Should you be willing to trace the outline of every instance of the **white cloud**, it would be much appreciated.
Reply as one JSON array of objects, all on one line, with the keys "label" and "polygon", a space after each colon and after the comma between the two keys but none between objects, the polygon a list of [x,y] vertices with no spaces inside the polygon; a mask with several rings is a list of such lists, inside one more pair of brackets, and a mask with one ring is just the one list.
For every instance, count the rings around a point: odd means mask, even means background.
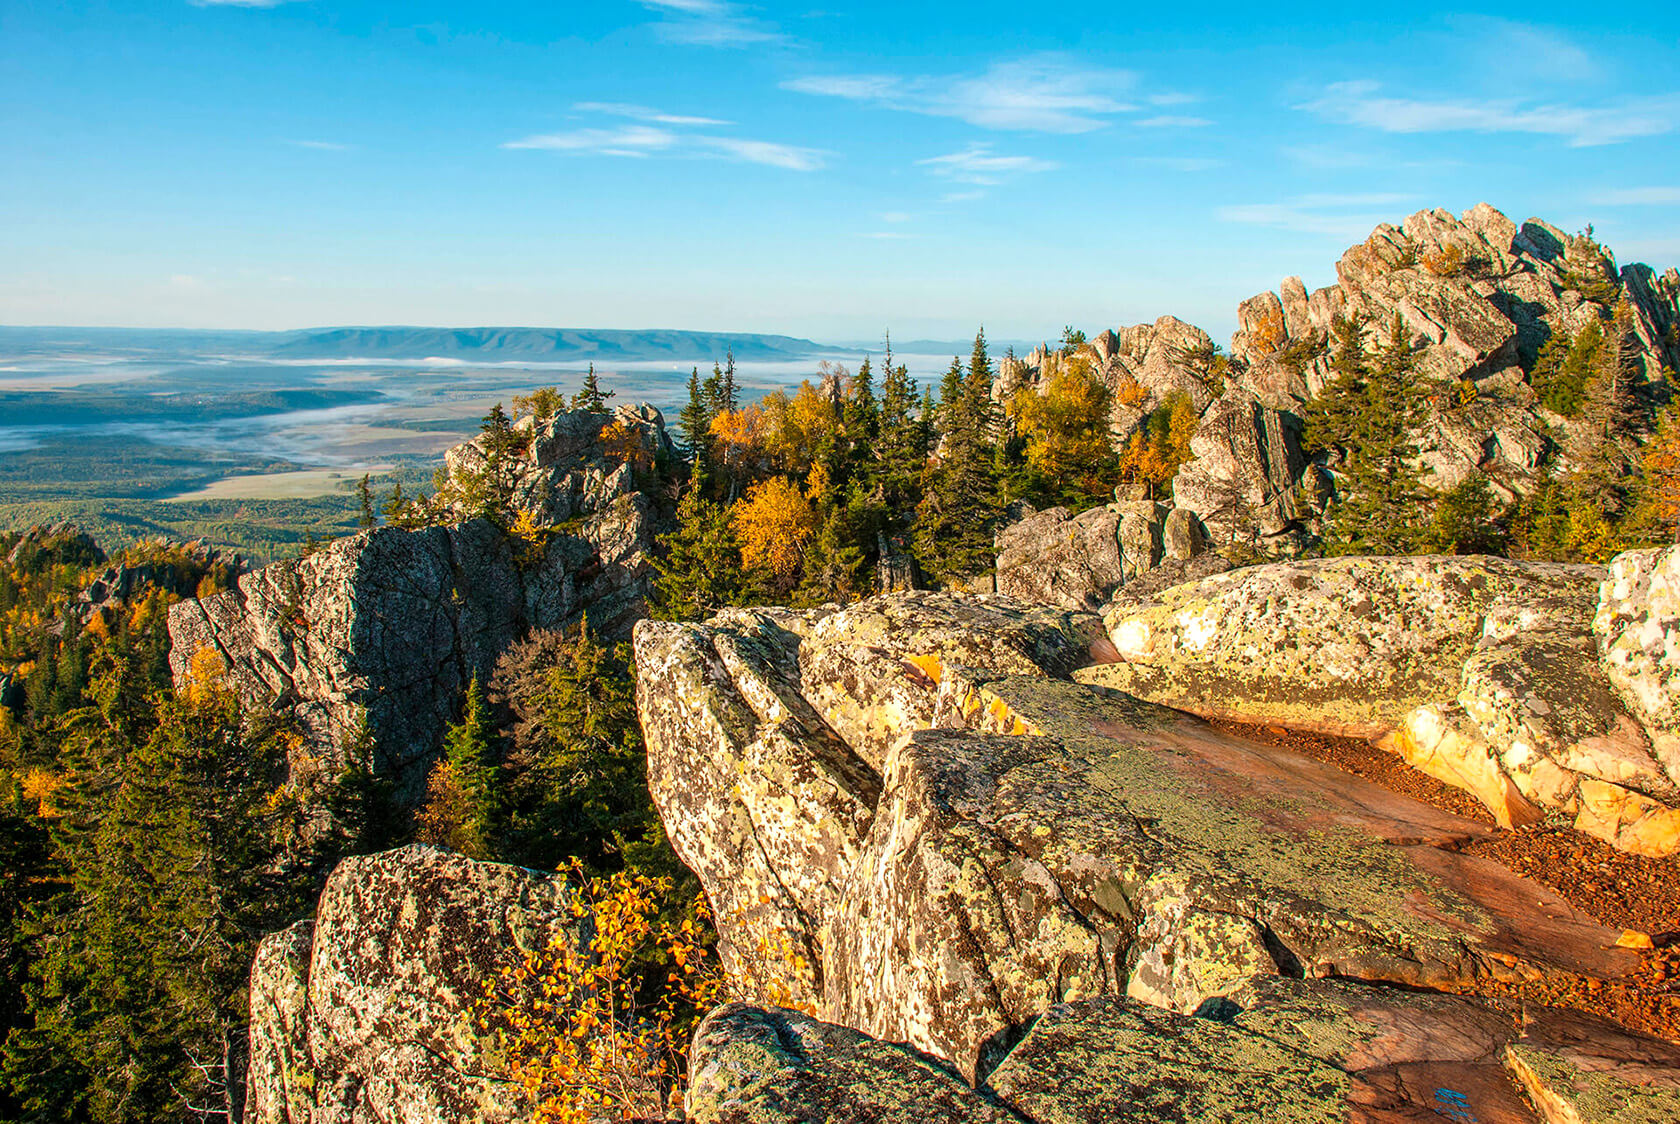
[{"label": "white cloud", "polygon": [[591,102],[578,102],[573,107],[576,111],[624,117],[656,124],[675,126],[724,126],[733,125],[731,121],[701,116],[670,114],[648,107],[625,103]]},{"label": "white cloud", "polygon": [[942,204],[949,204],[974,201],[985,197],[986,193],[980,190],[969,190],[943,194],[938,201]]},{"label": "white cloud", "polygon": [[1211,120],[1199,117],[1185,116],[1162,115],[1139,120],[1135,124],[1140,127],[1158,128],[1167,127],[1179,127],[1190,128],[1208,126],[1214,124]]},{"label": "white cloud", "polygon": [[669,130],[640,125],[630,125],[617,128],[585,128],[559,133],[536,135],[505,143],[502,147],[510,149],[536,149],[624,156],[645,156],[652,152],[670,149],[678,143],[678,136]]},{"label": "white cloud", "polygon": [[1591,202],[1598,205],[1616,206],[1633,205],[1680,205],[1680,187],[1652,187],[1625,188],[1609,190],[1597,194],[1591,198]]},{"label": "white cloud", "polygon": [[828,154],[820,150],[766,141],[684,131],[687,125],[726,124],[715,119],[672,115],[614,103],[580,103],[576,108],[623,116],[645,116],[648,120],[662,122],[664,127],[648,124],[631,124],[609,127],[587,127],[561,132],[535,135],[504,143],[504,149],[537,149],[584,155],[642,158],[657,154],[704,156],[800,171],[812,171],[824,166]]},{"label": "white cloud", "polygon": [[992,153],[989,145],[976,144],[963,151],[916,161],[918,165],[928,168],[931,174],[966,183],[985,186],[998,184],[1008,177],[1019,174],[1049,171],[1057,167],[1056,163],[1029,156],[1005,156]]},{"label": "white cloud", "polygon": [[1299,233],[1328,236],[1348,242],[1363,240],[1376,226],[1397,216],[1385,212],[1358,210],[1362,208],[1399,207],[1415,201],[1415,197],[1398,193],[1368,193],[1364,194],[1308,194],[1284,203],[1228,205],[1217,208],[1217,217],[1226,222],[1274,227]]},{"label": "white cloud", "polygon": [[317,140],[288,140],[287,144],[297,147],[315,150],[328,151],[349,151],[353,146],[348,144]]},{"label": "white cloud", "polygon": [[819,150],[770,142],[713,136],[698,136],[691,138],[693,143],[717,153],[740,161],[800,171],[814,171],[824,166],[827,154]]},{"label": "white cloud", "polygon": [[1597,78],[1603,70],[1589,53],[1556,31],[1541,26],[1486,16],[1462,16],[1453,21],[1464,37],[1477,60],[1502,62],[1532,75],[1543,75],[1550,80],[1583,81]]},{"label": "white cloud", "polygon": [[879,217],[882,222],[896,224],[910,222],[913,216],[906,212],[898,211],[881,213]]},{"label": "white cloud", "polygon": [[1573,147],[1604,145],[1669,132],[1680,118],[1680,95],[1632,99],[1615,106],[1525,105],[1516,101],[1436,100],[1379,96],[1375,81],[1333,83],[1321,97],[1297,107],[1336,121],[1398,134],[1462,131],[1490,133],[1511,132],[1565,137]]},{"label": "white cloud", "polygon": [[1224,165],[1224,161],[1216,158],[1198,157],[1136,157],[1133,162],[1140,165],[1158,167],[1174,171],[1190,173],[1210,170]]},{"label": "white cloud", "polygon": [[774,25],[746,15],[739,5],[721,0],[637,0],[643,7],[663,13],[667,16],[653,25],[656,32],[669,41],[693,45],[720,47],[741,47],[756,44],[784,42],[786,38]]},{"label": "white cloud", "polygon": [[1150,95],[1145,99],[1149,104],[1160,107],[1166,107],[1193,103],[1201,100],[1198,95],[1180,92],[1163,92]]},{"label": "white cloud", "polygon": [[965,76],[898,76],[878,74],[811,76],[784,81],[784,89],[821,96],[832,96],[925,115],[957,118],[983,128],[1073,134],[1103,128],[1113,115],[1135,111],[1136,106],[1120,98],[1134,87],[1138,77],[1128,70],[1081,68],[1056,55],[1040,55],[1018,60],[995,63],[982,74]]}]

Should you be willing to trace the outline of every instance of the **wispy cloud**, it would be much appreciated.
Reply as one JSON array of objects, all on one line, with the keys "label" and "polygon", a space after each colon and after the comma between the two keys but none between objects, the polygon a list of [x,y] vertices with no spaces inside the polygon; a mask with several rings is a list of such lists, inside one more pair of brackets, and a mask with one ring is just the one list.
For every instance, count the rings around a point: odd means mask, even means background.
[{"label": "wispy cloud", "polygon": [[661,13],[666,17],[653,25],[658,35],[670,41],[711,47],[743,47],[755,44],[783,42],[786,38],[774,25],[748,15],[740,5],[722,0],[637,0],[644,7]]},{"label": "wispy cloud", "polygon": [[547,150],[572,154],[640,158],[663,154],[718,158],[797,171],[812,171],[823,167],[829,154],[821,150],[773,142],[689,131],[692,126],[728,124],[717,119],[669,114],[647,108],[616,103],[580,103],[573,108],[605,114],[639,118],[660,124],[629,124],[606,127],[593,126],[526,137],[504,143],[501,148]]},{"label": "wispy cloud", "polygon": [[1574,147],[1605,145],[1670,132],[1680,118],[1680,95],[1638,98],[1613,105],[1591,107],[1565,104],[1529,105],[1509,100],[1438,100],[1380,96],[1378,83],[1366,81],[1331,84],[1321,97],[1297,107],[1334,121],[1396,133],[1420,133],[1466,131],[1488,133],[1511,132],[1563,137]]},{"label": "wispy cloud", "polygon": [[1206,118],[1191,116],[1160,115],[1139,120],[1135,123],[1138,127],[1155,128],[1192,128],[1213,125],[1212,121]]},{"label": "wispy cloud", "polygon": [[914,238],[913,234],[901,231],[874,231],[860,234],[859,237],[875,240],[904,240]]},{"label": "wispy cloud", "polygon": [[967,190],[942,194],[938,200],[940,204],[951,204],[974,201],[985,197],[986,193],[980,190]]},{"label": "wispy cloud", "polygon": [[649,107],[626,103],[594,102],[578,102],[573,107],[576,111],[623,117],[651,123],[672,126],[732,126],[731,121],[708,117],[683,115],[666,113]]},{"label": "wispy cloud", "polygon": [[631,125],[615,128],[586,128],[557,133],[536,135],[505,143],[502,147],[509,149],[537,149],[589,154],[644,157],[654,152],[670,149],[678,143],[678,135],[669,130],[639,125]]},{"label": "wispy cloud", "polygon": [[698,136],[690,138],[693,143],[718,155],[745,162],[801,171],[814,171],[824,166],[828,154],[820,150],[770,142],[713,136]]},{"label": "wispy cloud", "polygon": [[1019,174],[1049,171],[1059,166],[1053,162],[1027,156],[994,154],[989,145],[975,144],[962,151],[917,161],[917,165],[925,167],[933,174],[960,182],[986,186],[1002,183],[1006,178]]},{"label": "wispy cloud", "polygon": [[1680,205],[1680,187],[1651,186],[1608,190],[1594,195],[1590,200],[1593,204],[1613,206],[1640,205]]},{"label": "wispy cloud", "polygon": [[1114,115],[1136,111],[1136,105],[1122,97],[1136,86],[1137,74],[1127,70],[1081,67],[1058,55],[1041,55],[991,65],[983,74],[962,76],[902,76],[879,74],[808,76],[783,82],[784,89],[814,95],[835,97],[931,116],[956,118],[983,128],[1073,134],[1103,128]]},{"label": "wispy cloud", "polygon": [[906,212],[898,211],[883,212],[878,216],[881,222],[896,224],[910,222],[913,216]]},{"label": "wispy cloud", "polygon": [[1224,165],[1224,161],[1216,158],[1200,157],[1176,157],[1157,156],[1153,157],[1135,157],[1133,163],[1143,166],[1158,167],[1174,171],[1189,173],[1210,170]]},{"label": "wispy cloud", "polygon": [[318,140],[289,140],[284,143],[301,148],[324,151],[350,151],[354,146],[343,143]]},{"label": "wispy cloud", "polygon": [[1452,25],[1479,62],[1491,62],[1517,68],[1530,75],[1543,75],[1547,80],[1584,81],[1599,77],[1602,72],[1600,64],[1585,50],[1558,31],[1542,26],[1489,16],[1470,15],[1453,18]]},{"label": "wispy cloud", "polygon": [[1363,194],[1308,194],[1280,203],[1230,205],[1219,207],[1216,212],[1218,218],[1227,222],[1272,227],[1299,233],[1321,235],[1348,241],[1362,240],[1376,226],[1395,217],[1389,212],[1362,209],[1399,207],[1413,202],[1415,197],[1398,193],[1367,193]]}]

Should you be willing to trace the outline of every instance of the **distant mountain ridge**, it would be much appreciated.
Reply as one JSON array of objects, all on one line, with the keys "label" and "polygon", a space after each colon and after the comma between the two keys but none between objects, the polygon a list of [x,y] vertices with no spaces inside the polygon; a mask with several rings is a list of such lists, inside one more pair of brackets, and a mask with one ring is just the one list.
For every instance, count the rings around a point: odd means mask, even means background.
[{"label": "distant mountain ridge", "polygon": [[620,361],[657,360],[709,362],[731,352],[740,360],[793,359],[841,350],[805,339],[782,335],[664,329],[626,330],[522,327],[482,327],[346,326],[270,332],[211,330],[0,326],[0,348],[39,350],[72,346],[155,348],[210,347],[284,359],[370,359],[415,360],[431,358],[480,359],[498,361]]}]

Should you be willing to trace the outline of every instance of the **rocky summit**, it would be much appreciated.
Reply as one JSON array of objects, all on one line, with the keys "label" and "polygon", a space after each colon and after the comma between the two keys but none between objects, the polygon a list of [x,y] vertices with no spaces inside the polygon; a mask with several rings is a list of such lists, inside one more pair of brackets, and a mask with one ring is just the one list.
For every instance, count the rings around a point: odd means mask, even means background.
[{"label": "rocky summit", "polygon": [[[826,612],[730,611],[700,625],[641,623],[634,636],[652,790],[673,841],[714,902],[727,973],[761,1003],[717,1010],[695,1036],[689,1113],[698,1121],[887,1120],[1421,1120],[1436,1114],[1486,1120],[1670,1120],[1680,1108],[1680,1050],[1578,1011],[1512,1008],[1496,998],[1531,986],[1586,997],[1634,972],[1643,936],[1604,928],[1544,887],[1462,849],[1498,829],[1427,806],[1283,748],[1250,741],[1100,681],[1138,648],[1121,621],[988,596],[906,593]],[[1225,584],[1270,582],[1274,608],[1291,589],[1322,632],[1296,636],[1302,690],[1317,684],[1337,729],[1390,727],[1454,682],[1494,622],[1521,620],[1518,604],[1590,631],[1597,586],[1585,570],[1432,559],[1367,561],[1366,591],[1399,597],[1415,659],[1392,678],[1342,683],[1327,668],[1375,669],[1379,661],[1312,649],[1338,631],[1311,590],[1312,567],[1233,571]],[[1166,590],[1160,600],[1188,604],[1201,582]],[[1325,566],[1323,583],[1349,582],[1348,567]],[[1200,636],[1193,614],[1179,613],[1181,631]]]},{"label": "rocky summit", "polygon": [[[620,636],[643,612],[654,523],[650,502],[636,487],[629,449],[650,460],[671,450],[659,413],[650,407],[623,408],[615,414],[575,411],[517,423],[524,447],[513,465],[513,505],[544,526],[541,544],[521,540],[485,519],[444,511],[432,527],[381,526],[335,541],[318,552],[241,575],[231,590],[177,604],[170,611],[171,660],[178,682],[188,673],[195,654],[207,648],[222,657],[231,682],[248,701],[294,713],[309,736],[308,751],[338,766],[364,719],[383,758],[368,764],[411,794],[422,786],[446,722],[454,720],[462,690],[475,675],[486,679],[499,654],[532,629],[564,627],[587,616],[594,630]],[[449,451],[449,471],[456,476],[481,468],[486,455],[482,438]],[[620,448],[608,446],[615,425]]]}]

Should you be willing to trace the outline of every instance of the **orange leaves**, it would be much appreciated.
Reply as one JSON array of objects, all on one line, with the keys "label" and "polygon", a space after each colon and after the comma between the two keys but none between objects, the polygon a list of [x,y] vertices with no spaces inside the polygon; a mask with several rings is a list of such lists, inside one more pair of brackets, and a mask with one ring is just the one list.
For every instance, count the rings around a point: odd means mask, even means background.
[{"label": "orange leaves", "polygon": [[621,871],[607,878],[584,879],[580,864],[573,863],[576,894],[570,909],[586,939],[579,944],[564,936],[504,967],[491,982],[475,1013],[479,1030],[494,1035],[510,1079],[528,1097],[534,1120],[556,1124],[585,1124],[596,1119],[663,1116],[667,1107],[680,1102],[681,1059],[695,1020],[718,998],[719,976],[701,940],[702,928],[692,917],[675,923],[662,918],[672,889],[670,880]]},{"label": "orange leaves", "polygon": [[604,452],[610,457],[631,466],[633,471],[646,471],[652,467],[653,455],[639,435],[626,427],[621,421],[615,420],[602,430],[599,440]]},{"label": "orange leaves", "polygon": [[747,566],[769,572],[777,589],[785,591],[797,580],[806,545],[814,532],[815,520],[811,504],[792,481],[779,476],[752,487],[731,510],[731,522],[741,545],[743,559]]}]

